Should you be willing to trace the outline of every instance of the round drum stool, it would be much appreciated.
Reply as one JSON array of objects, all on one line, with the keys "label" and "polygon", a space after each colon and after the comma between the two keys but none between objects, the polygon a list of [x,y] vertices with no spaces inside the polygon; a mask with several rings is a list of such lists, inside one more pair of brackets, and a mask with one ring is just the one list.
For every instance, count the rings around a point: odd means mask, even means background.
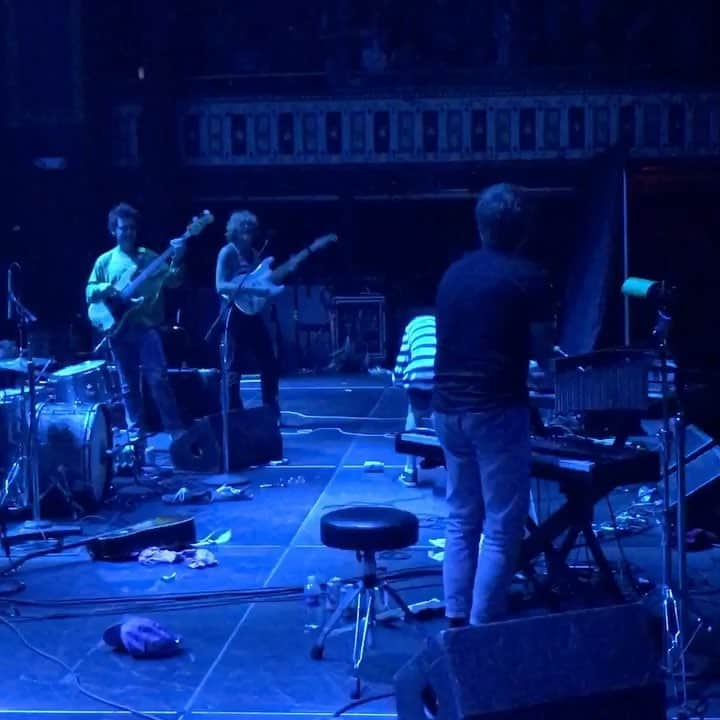
[{"label": "round drum stool", "polygon": [[361,578],[355,582],[352,590],[344,594],[331,616],[320,631],[311,651],[311,658],[322,659],[326,638],[341,620],[345,612],[351,605],[356,604],[353,652],[353,667],[355,675],[355,687],[353,698],[360,695],[360,682],[358,674],[368,643],[370,627],[375,624],[377,596],[379,592],[384,600],[391,599],[401,609],[405,620],[413,620],[413,613],[397,591],[385,581],[379,581],[377,576],[376,553],[385,551],[406,549],[418,541],[419,525],[417,517],[410,512],[390,507],[359,506],[341,509],[327,513],[321,519],[321,540],[324,545],[333,548],[354,551],[358,560],[362,565]]}]

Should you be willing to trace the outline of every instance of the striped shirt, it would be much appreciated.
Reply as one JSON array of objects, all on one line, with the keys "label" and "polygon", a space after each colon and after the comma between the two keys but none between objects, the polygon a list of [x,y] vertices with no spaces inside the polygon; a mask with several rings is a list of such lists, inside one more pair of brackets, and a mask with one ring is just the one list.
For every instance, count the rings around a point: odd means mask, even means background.
[{"label": "striped shirt", "polygon": [[435,317],[431,315],[422,315],[416,317],[408,323],[405,329],[394,372],[395,383],[405,388],[412,388],[422,390],[432,390],[434,377],[434,366],[436,351],[436,324]]}]

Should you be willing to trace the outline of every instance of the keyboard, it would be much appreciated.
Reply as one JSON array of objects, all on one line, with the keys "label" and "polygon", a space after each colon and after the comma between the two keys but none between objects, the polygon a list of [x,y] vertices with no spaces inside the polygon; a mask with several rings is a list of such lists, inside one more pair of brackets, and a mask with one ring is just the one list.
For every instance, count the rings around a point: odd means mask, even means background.
[{"label": "keyboard", "polygon": [[[642,448],[609,446],[579,438],[549,438],[531,437],[532,461],[532,474],[537,477],[564,483],[582,481],[606,491],[625,485],[654,483],[659,479],[660,461],[658,453]],[[422,457],[437,465],[444,465],[444,454],[434,430],[419,429],[397,433],[395,445],[397,452]]]}]

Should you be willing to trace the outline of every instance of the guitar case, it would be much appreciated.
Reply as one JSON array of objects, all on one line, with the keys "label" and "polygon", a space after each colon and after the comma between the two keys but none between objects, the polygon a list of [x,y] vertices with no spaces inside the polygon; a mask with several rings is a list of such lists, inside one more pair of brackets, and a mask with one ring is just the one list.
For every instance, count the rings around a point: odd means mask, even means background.
[{"label": "guitar case", "polygon": [[153,545],[176,550],[185,549],[197,541],[194,518],[183,516],[161,516],[132,525],[117,531],[113,531],[91,539],[87,543],[88,552],[94,560],[102,560],[119,561],[133,559],[143,550]]},{"label": "guitar case", "polygon": [[[277,416],[270,407],[258,407],[231,411],[228,418],[229,432],[229,471],[236,471],[282,459],[283,451],[282,437],[277,422]],[[203,418],[194,422],[188,431],[173,442],[170,447],[170,454],[173,465],[176,469],[191,472],[220,472],[222,467],[222,415],[218,413]]]}]

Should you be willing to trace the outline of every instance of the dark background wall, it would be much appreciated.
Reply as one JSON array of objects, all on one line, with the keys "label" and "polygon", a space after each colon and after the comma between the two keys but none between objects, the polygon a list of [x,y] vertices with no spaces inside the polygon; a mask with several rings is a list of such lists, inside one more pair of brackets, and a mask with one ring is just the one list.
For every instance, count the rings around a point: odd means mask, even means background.
[{"label": "dark background wall", "polygon": [[[341,93],[375,83],[391,87],[408,61],[407,48],[413,46],[413,83],[461,82],[467,69],[486,77],[560,66],[566,74],[584,63],[621,83],[630,71],[643,70],[659,80],[672,76],[689,82],[713,71],[713,3],[694,3],[680,23],[669,4],[579,3],[590,16],[603,5],[605,22],[588,24],[586,15],[561,15],[569,29],[582,27],[582,41],[562,55],[552,52],[554,25],[538,21],[532,28],[517,13],[517,3],[487,2],[488,18],[504,17],[505,4],[510,10],[509,28],[494,23],[481,49],[474,33],[452,34],[462,46],[453,48],[438,40],[433,18],[451,16],[444,2],[420,4],[415,23],[397,24],[397,4],[372,2],[358,18],[351,2],[311,2],[299,16],[290,3],[277,5],[272,19],[242,3],[145,2],[9,1],[2,6],[5,43],[3,56],[2,211],[0,223],[0,263],[21,262],[23,297],[41,319],[41,326],[67,340],[65,351],[86,350],[92,343],[84,317],[83,286],[94,257],[108,247],[105,216],[110,205],[125,199],[142,209],[144,242],[158,250],[207,204],[218,215],[218,223],[191,245],[189,287],[175,294],[171,304],[184,309],[198,307],[194,296],[209,286],[227,212],[241,204],[257,212],[272,237],[271,252],[281,259],[321,233],[337,231],[342,242],[301,269],[298,281],[328,284],[344,295],[370,289],[387,295],[393,340],[408,308],[426,302],[446,265],[475,244],[471,195],[459,198],[446,191],[460,187],[474,192],[490,182],[508,178],[536,187],[568,187],[570,192],[538,193],[534,245],[538,259],[550,268],[559,291],[574,272],[573,258],[587,222],[583,194],[588,184],[589,166],[459,167],[444,171],[418,166],[399,174],[397,168],[316,169],[328,186],[341,185],[337,201],[242,201],[258,186],[242,169],[213,178],[211,193],[205,176],[177,168],[174,111],[175,100],[198,89],[195,76],[210,73],[239,73],[258,78],[257,87],[276,88],[267,72],[319,71],[325,84]],[[698,293],[717,287],[712,269],[718,267],[717,171],[702,169],[701,192],[690,179],[698,169],[674,166],[630,166],[630,231],[633,273],[670,278]],[[144,165],[138,172],[111,168],[110,128],[112,104],[128,98],[141,103],[146,119],[141,137]],[[617,344],[621,339],[622,307],[611,280],[601,344]],[[379,75],[362,67],[362,50],[378,31],[391,64]],[[264,33],[279,45],[299,51],[274,55],[271,65],[249,52]],[[633,337],[645,338],[649,320],[644,308],[634,308]],[[267,172],[261,182],[265,189],[288,185],[286,170]],[[68,166],[52,171],[37,168],[37,158],[63,156]],[[438,197],[412,198],[424,177],[439,173],[429,186]],[[696,52],[683,55],[683,27],[695,28]],[[346,81],[338,71],[338,48],[350,44]],[[254,30],[244,41],[232,28],[242,20]],[[295,58],[310,43],[316,52],[302,55],[308,67],[297,68]],[[472,20],[463,4],[449,2],[459,19]],[[362,200],[372,174],[377,200]],[[701,330],[706,324],[695,311],[686,313]],[[619,225],[615,225],[613,249],[620,252]],[[242,58],[228,52],[241,46],[248,50]],[[610,260],[618,280],[619,255]],[[620,37],[630,55],[616,51]],[[639,42],[644,37],[662,38],[662,43]]]}]

